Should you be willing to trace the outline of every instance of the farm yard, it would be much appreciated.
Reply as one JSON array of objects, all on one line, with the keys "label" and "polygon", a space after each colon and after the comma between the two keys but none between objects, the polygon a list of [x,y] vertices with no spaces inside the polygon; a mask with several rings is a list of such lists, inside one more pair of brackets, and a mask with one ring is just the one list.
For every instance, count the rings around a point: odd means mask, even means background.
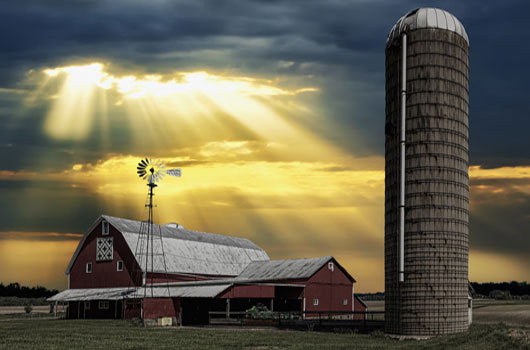
[{"label": "farm yard", "polygon": [[[379,332],[368,334],[358,334],[354,332],[338,330],[334,333],[307,332],[266,329],[248,329],[234,328],[230,329],[196,328],[143,328],[131,321],[115,320],[76,320],[28,318],[18,318],[8,319],[5,314],[0,320],[0,349],[92,349],[96,348],[131,349],[146,349],[150,348],[165,349],[316,349],[444,349],[530,349],[530,324],[527,319],[530,315],[530,303],[491,301],[477,301],[474,311],[475,322],[469,332],[450,336],[445,336],[424,340],[397,340],[390,338]],[[383,306],[379,301],[379,309]],[[371,310],[378,305],[373,304]]]}]

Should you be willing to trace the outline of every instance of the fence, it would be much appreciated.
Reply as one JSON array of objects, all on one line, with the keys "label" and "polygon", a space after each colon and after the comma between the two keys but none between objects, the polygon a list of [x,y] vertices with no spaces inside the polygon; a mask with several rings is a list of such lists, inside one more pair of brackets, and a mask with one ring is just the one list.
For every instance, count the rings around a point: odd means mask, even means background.
[{"label": "fence", "polygon": [[246,326],[258,326],[286,328],[306,328],[310,329],[319,328],[333,328],[338,327],[368,329],[373,329],[382,328],[384,323],[384,311],[369,311],[365,312],[355,311],[346,312],[338,311],[316,311],[294,312],[274,312],[270,311],[250,312],[235,312],[213,311],[209,313],[209,325]]}]

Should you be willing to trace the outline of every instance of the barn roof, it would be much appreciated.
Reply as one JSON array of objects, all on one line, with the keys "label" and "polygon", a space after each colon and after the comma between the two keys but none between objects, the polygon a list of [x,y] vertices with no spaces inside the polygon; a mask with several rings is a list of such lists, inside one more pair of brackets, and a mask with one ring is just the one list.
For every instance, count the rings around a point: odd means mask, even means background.
[{"label": "barn roof", "polygon": [[340,266],[332,256],[327,257],[296,259],[259,261],[251,262],[241,273],[236,279],[241,280],[246,279],[255,281],[278,280],[301,279],[310,278],[325,265],[332,260],[336,266],[341,269],[352,282],[355,282],[352,276],[341,266]]},{"label": "barn roof", "polygon": [[[47,301],[77,301],[100,300],[119,300],[129,298],[133,299],[138,298],[143,298],[144,294],[144,287],[123,287],[119,288],[100,288],[78,289],[68,289],[57,294],[47,299]],[[215,297],[230,287],[232,284],[200,285],[178,285],[168,286],[164,284],[153,287],[153,294],[149,288],[146,297],[196,297],[211,298]]]},{"label": "barn roof", "polygon": [[[164,272],[177,273],[207,275],[236,276],[251,262],[269,260],[267,253],[248,239],[201,232],[186,229],[179,225],[158,225],[154,225],[155,238],[153,246],[153,268],[148,265],[148,272]],[[102,215],[83,236],[69,264],[65,273],[69,272],[87,237],[102,220],[107,221],[122,234],[129,248],[135,255],[137,262],[146,261],[136,249],[139,243],[141,244],[139,232],[142,223],[138,221]],[[162,242],[156,238],[158,234],[162,235]],[[140,268],[145,269],[144,262]],[[165,260],[161,252],[165,253]]]}]

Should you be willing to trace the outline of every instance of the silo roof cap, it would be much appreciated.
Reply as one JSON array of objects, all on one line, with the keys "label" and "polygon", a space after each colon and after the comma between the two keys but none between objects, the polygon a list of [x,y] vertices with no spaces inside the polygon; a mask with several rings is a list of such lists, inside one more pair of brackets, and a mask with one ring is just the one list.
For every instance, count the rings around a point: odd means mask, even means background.
[{"label": "silo roof cap", "polygon": [[423,28],[432,28],[443,29],[455,32],[463,37],[469,45],[469,40],[464,27],[460,21],[452,14],[444,10],[436,8],[419,8],[408,13],[399,19],[390,32],[387,38],[387,45],[393,41],[395,37],[400,36],[405,30],[410,31]]}]

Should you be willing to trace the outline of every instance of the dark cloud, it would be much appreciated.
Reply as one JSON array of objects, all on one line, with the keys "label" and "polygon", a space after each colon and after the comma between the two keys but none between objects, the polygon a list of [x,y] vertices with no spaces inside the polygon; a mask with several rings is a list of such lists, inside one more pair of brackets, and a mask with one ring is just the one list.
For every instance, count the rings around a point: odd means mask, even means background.
[{"label": "dark cloud", "polygon": [[[0,198],[0,204],[2,208],[0,231],[54,232],[65,233],[83,233],[100,214],[109,212],[109,203],[105,203],[101,198],[83,188],[74,188],[70,182],[52,181],[41,181],[37,180],[10,181],[0,180],[0,187],[2,194]],[[127,203],[123,203],[122,210],[127,211]]]},{"label": "dark cloud", "polygon": [[[210,69],[246,73],[267,77],[282,76],[320,85],[323,91],[318,101],[326,107],[322,112],[330,126],[324,127],[309,123],[305,125],[351,152],[360,155],[383,154],[384,96],[384,47],[387,33],[398,18],[408,11],[420,6],[442,7],[454,13],[465,25],[471,40],[471,163],[492,167],[517,164],[530,164],[530,142],[526,132],[530,126],[526,83],[529,79],[530,70],[526,69],[527,46],[522,44],[528,36],[526,16],[530,6],[523,0],[494,3],[477,1],[433,1],[427,2],[411,1],[395,3],[383,1],[330,1],[221,1],[55,1],[7,1],[0,5],[0,77],[5,87],[15,87],[27,70],[93,59],[111,61],[116,69],[135,70],[143,72],[167,72],[182,69]],[[278,66],[278,61],[293,61],[293,65],[287,69]]]},{"label": "dark cloud", "polygon": [[472,198],[470,216],[470,248],[482,251],[518,256],[523,256],[528,263],[530,263],[530,257],[528,254],[528,248],[530,245],[530,197],[528,194],[514,190],[505,190],[498,193],[486,192],[488,193],[474,194],[472,190]]}]

